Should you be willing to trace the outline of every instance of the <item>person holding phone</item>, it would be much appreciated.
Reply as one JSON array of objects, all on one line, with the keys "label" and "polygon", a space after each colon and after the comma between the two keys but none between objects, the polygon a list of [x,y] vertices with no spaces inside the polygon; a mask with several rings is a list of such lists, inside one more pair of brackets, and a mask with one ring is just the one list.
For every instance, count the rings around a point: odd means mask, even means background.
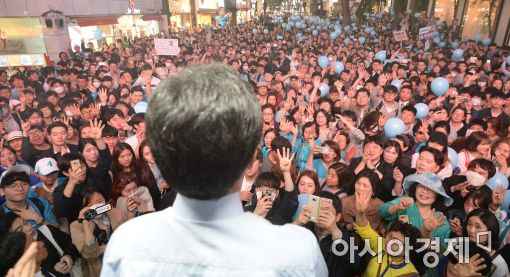
[{"label": "person holding phone", "polygon": [[[312,232],[316,237],[329,271],[329,276],[355,276],[361,269],[361,260],[357,246],[352,251],[349,249],[342,249],[342,246],[336,246],[335,251],[346,251],[344,255],[336,255],[332,250],[333,245],[336,240],[341,239],[346,242],[350,242],[353,234],[347,230],[338,227],[343,215],[340,200],[337,196],[330,192],[324,191],[320,191],[315,194],[322,200],[317,222],[310,222],[312,212],[308,206],[304,207],[299,214],[298,218],[294,223],[295,225],[302,226]],[[330,201],[323,201],[323,199],[328,200]]]}]

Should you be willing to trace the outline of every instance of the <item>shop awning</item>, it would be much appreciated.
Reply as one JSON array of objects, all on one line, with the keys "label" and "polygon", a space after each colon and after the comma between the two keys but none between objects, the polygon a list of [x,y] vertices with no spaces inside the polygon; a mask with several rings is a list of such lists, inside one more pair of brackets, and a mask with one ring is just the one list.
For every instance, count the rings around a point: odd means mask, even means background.
[{"label": "shop awning", "polygon": [[141,19],[144,21],[158,21],[162,20],[162,16],[160,15],[142,15]]},{"label": "shop awning", "polygon": [[118,24],[118,22],[117,17],[113,16],[93,16],[89,17],[76,17],[71,19],[76,20],[77,24],[82,27],[90,26],[107,25]]}]

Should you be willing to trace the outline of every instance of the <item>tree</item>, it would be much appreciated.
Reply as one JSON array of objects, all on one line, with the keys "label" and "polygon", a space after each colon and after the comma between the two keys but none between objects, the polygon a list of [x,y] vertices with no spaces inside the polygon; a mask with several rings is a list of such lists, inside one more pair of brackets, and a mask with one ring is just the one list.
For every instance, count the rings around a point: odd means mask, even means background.
[{"label": "tree", "polygon": [[341,0],[341,13],[343,18],[342,23],[343,26],[351,25],[351,8],[349,2],[351,1],[347,0]]}]

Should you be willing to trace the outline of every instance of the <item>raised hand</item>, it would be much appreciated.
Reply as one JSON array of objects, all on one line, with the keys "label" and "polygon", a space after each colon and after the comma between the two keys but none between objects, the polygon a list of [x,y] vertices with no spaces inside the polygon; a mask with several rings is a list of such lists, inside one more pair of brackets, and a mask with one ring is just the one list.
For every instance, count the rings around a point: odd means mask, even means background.
[{"label": "raised hand", "polygon": [[282,152],[281,154],[279,149],[277,149],[277,156],[278,154],[280,168],[282,172],[290,172],[291,167],[293,158],[294,158],[294,154],[293,152],[291,156],[290,153],[290,149],[288,148],[283,148],[283,154]]},{"label": "raised hand", "polygon": [[446,224],[446,217],[441,213],[436,214],[438,215],[433,214],[435,213],[435,209],[432,209],[432,214],[428,217],[423,219],[423,227],[424,231],[429,233]]},{"label": "raised hand", "polygon": [[102,133],[105,126],[103,123],[96,118],[96,119],[89,121],[91,129],[90,130],[89,134],[92,139],[96,140],[100,140],[102,137]]},{"label": "raised hand", "polygon": [[107,89],[106,88],[102,88],[101,90],[100,88],[98,94],[100,102],[104,105],[108,104],[107,103],[108,97],[107,93]]},{"label": "raised hand", "polygon": [[410,197],[401,197],[399,203],[395,205],[398,211],[405,210],[408,208],[414,203],[414,199]]},{"label": "raised hand", "polygon": [[370,193],[366,192],[356,192],[355,195],[355,211],[359,214],[364,214],[368,208],[371,198],[371,197]]}]

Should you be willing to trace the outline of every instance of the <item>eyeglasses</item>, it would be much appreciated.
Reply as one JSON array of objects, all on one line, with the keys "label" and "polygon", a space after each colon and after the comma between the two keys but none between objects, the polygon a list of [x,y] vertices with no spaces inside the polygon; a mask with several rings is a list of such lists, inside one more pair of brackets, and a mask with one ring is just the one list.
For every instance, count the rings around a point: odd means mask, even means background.
[{"label": "eyeglasses", "polygon": [[29,186],[29,183],[23,182],[19,183],[14,183],[10,185],[5,186],[5,189],[8,189],[13,190],[17,188],[17,189],[21,189],[22,190],[28,186]]}]

